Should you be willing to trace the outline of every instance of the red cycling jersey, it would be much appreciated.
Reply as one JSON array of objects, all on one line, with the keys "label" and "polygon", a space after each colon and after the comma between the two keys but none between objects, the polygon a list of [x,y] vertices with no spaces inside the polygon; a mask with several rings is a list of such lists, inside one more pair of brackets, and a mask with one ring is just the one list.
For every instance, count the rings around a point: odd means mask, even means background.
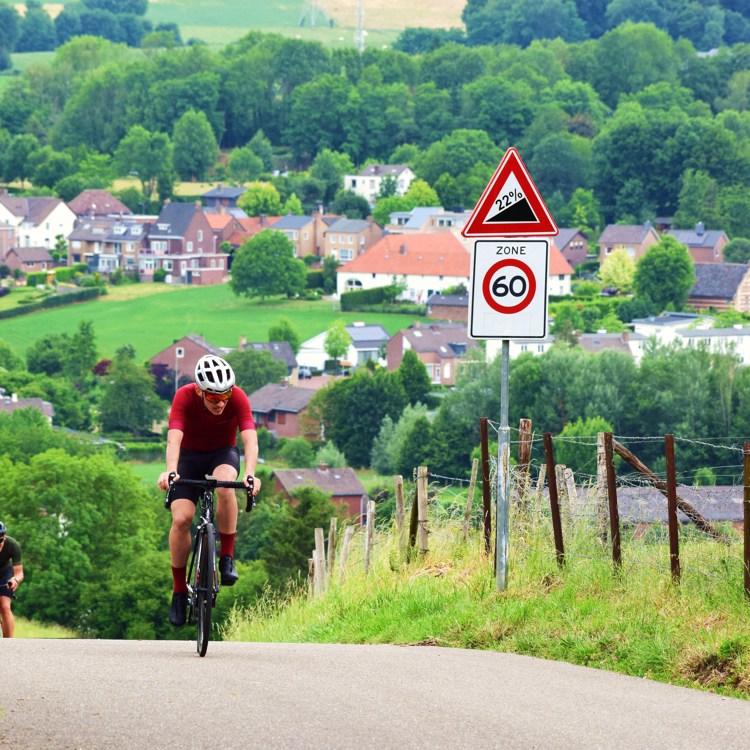
[{"label": "red cycling jersey", "polygon": [[237,386],[233,387],[231,396],[221,415],[214,415],[205,408],[200,390],[195,384],[189,384],[179,388],[172,403],[169,420],[169,429],[177,429],[183,432],[181,446],[182,450],[208,452],[235,445],[237,441],[237,431],[256,429],[249,401],[245,392]]}]

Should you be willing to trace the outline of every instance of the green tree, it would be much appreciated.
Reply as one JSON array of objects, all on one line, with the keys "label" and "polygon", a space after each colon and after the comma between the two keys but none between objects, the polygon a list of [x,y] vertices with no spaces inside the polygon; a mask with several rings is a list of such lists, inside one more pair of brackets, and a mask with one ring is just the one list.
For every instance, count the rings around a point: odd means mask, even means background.
[{"label": "green tree", "polygon": [[351,338],[346,328],[345,322],[342,319],[338,318],[328,326],[324,344],[324,349],[329,358],[336,361],[336,367],[338,372],[339,363],[342,357],[344,357],[348,351],[351,344]]},{"label": "green tree", "polygon": [[116,355],[104,382],[99,417],[103,432],[124,431],[137,435],[148,434],[151,430],[153,422],[164,418],[168,406],[155,394],[154,379],[147,369],[134,363],[132,351],[120,350]]},{"label": "green tree", "polygon": [[342,468],[346,467],[346,459],[343,453],[337,448],[333,442],[328,441],[319,447],[315,454],[315,465],[324,464],[331,468]]},{"label": "green tree", "polygon": [[371,211],[368,201],[363,197],[349,190],[340,189],[336,193],[334,199],[329,208],[332,213],[336,214],[343,215],[350,219],[365,219],[370,215]]},{"label": "green tree", "polygon": [[294,353],[297,354],[299,350],[301,342],[300,336],[297,330],[288,318],[280,318],[268,328],[268,340],[281,342],[285,341],[289,343]]},{"label": "green tree", "polygon": [[205,112],[188,109],[175,123],[173,135],[173,165],[176,172],[184,180],[204,180],[209,170],[215,165],[218,153],[218,146],[216,138]]},{"label": "green tree", "polygon": [[55,26],[51,18],[39,0],[26,0],[26,11],[20,25],[20,34],[15,46],[15,52],[33,52],[53,50],[57,45]]},{"label": "green tree", "polygon": [[62,374],[67,356],[71,349],[71,343],[67,334],[49,334],[34,342],[27,350],[26,355],[27,367],[30,373],[43,373],[50,376]]},{"label": "green tree", "polygon": [[324,184],[324,202],[328,204],[333,201],[336,194],[342,187],[344,175],[353,173],[354,166],[348,154],[334,151],[329,148],[323,148],[316,155],[310,168],[310,173],[313,178],[320,181]]},{"label": "green tree", "polygon": [[696,279],[694,265],[687,247],[667,234],[658,244],[651,247],[637,263],[634,281],[634,290],[637,295],[649,297],[660,309],[667,309],[670,305],[679,310],[687,299]]},{"label": "green tree", "polygon": [[414,422],[404,437],[396,456],[395,473],[410,477],[417,466],[430,464],[431,456],[431,424],[427,416],[420,416]]},{"label": "green tree", "polygon": [[238,385],[249,394],[270,383],[279,383],[288,375],[285,363],[275,358],[268,351],[257,351],[251,347],[243,350],[234,351],[227,355],[227,360],[233,367]]},{"label": "green tree", "polygon": [[[380,474],[390,474],[399,473],[397,469],[403,446],[415,423],[422,417],[426,416],[427,408],[422,402],[415,405],[406,405],[401,414],[395,421],[387,414],[381,422],[379,431],[373,442],[370,458],[370,466]],[[425,444],[430,443],[426,439]]]},{"label": "green tree", "polygon": [[15,47],[16,42],[20,33],[20,18],[18,13],[14,7],[4,3],[0,5],[0,70],[10,69],[12,67],[11,54]]},{"label": "green tree", "polygon": [[555,462],[563,464],[572,469],[574,473],[593,475],[597,474],[597,461],[596,436],[600,433],[612,433],[615,428],[603,417],[596,416],[583,419],[579,417],[575,422],[568,422],[560,433],[559,438],[555,444]]},{"label": "green tree", "polygon": [[263,171],[263,161],[248,147],[235,148],[230,155],[228,162],[228,173],[232,178],[241,183],[258,179]]},{"label": "green tree", "polygon": [[245,211],[248,216],[259,216],[263,215],[272,216],[277,216],[281,214],[282,210],[281,198],[277,189],[273,184],[265,182],[255,182],[248,185],[247,189],[238,200],[237,205]]},{"label": "green tree", "polygon": [[750,239],[742,238],[738,237],[730,241],[724,246],[723,251],[724,261],[731,263],[740,263],[747,264],[750,260]]},{"label": "green tree", "polygon": [[400,379],[410,405],[414,406],[419,403],[430,406],[433,400],[431,396],[432,384],[426,368],[414,350],[409,349],[404,352],[402,360],[397,370]]},{"label": "green tree", "polygon": [[613,287],[626,294],[630,292],[632,288],[636,267],[636,263],[624,248],[618,248],[609,255],[602,264],[598,274],[599,278],[604,285]]},{"label": "green tree", "polygon": [[262,130],[258,130],[247,144],[247,147],[262,161],[262,169],[267,172],[273,171],[273,147],[271,141],[265,135]]},{"label": "green tree", "polygon": [[9,182],[17,179],[21,181],[22,187],[33,172],[33,156],[40,148],[39,140],[34,135],[28,134],[21,134],[13,137],[7,147],[3,172],[4,179]]},{"label": "green tree", "polygon": [[270,230],[263,230],[248,241],[235,252],[230,285],[236,295],[259,296],[263,301],[267,296],[282,294],[293,296],[301,293],[305,290],[307,273],[304,263],[294,257],[294,247],[290,240],[281,232]]},{"label": "green tree", "polygon": [[13,350],[8,343],[1,339],[0,340],[0,369],[6,370],[18,370],[24,368],[24,360],[17,354]]},{"label": "green tree", "polygon": [[63,373],[72,381],[81,386],[86,378],[90,377],[99,358],[96,344],[93,321],[79,321],[78,329],[70,341],[70,346],[66,351],[63,361]]},{"label": "green tree", "polygon": [[139,125],[134,125],[120,142],[115,152],[115,168],[120,175],[134,174],[140,182],[142,194],[150,201],[153,195],[158,177],[170,168],[172,157],[172,145],[168,135],[161,133],[152,133]]},{"label": "green tree", "polygon": [[308,441],[302,437],[285,439],[279,451],[279,455],[290,468],[310,468],[314,466],[315,460],[315,455],[312,447]]},{"label": "green tree", "polygon": [[295,193],[291,193],[284,204],[282,211],[283,215],[296,215],[300,216],[304,215],[304,210],[301,202]]}]

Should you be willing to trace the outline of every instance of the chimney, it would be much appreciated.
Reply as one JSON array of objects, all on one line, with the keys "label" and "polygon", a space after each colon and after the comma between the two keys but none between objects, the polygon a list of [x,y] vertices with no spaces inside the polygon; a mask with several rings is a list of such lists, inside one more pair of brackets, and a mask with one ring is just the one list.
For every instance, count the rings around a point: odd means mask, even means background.
[{"label": "chimney", "polygon": [[246,336],[240,336],[239,339],[238,348],[239,350],[243,350],[246,346],[247,344],[247,340]]},{"label": "chimney", "polygon": [[405,242],[400,245],[399,252],[401,255],[405,255],[407,250],[407,246]]},{"label": "chimney", "polygon": [[327,473],[328,471],[328,464],[324,462],[320,462],[322,463],[319,463],[317,469],[319,473]]},{"label": "chimney", "polygon": [[265,214],[260,214],[259,217],[259,227],[262,229],[266,226],[267,218]]},{"label": "chimney", "polygon": [[698,222],[695,227],[695,231],[698,236],[703,236],[705,232],[705,227],[703,222]]}]

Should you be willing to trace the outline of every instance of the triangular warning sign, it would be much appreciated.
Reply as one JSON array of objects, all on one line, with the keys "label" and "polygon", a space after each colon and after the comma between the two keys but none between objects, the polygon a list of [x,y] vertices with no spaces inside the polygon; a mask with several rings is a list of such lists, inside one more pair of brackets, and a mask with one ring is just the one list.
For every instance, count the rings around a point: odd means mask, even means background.
[{"label": "triangular warning sign", "polygon": [[506,152],[495,173],[483,193],[461,233],[466,237],[509,236],[555,236],[559,231],[531,178],[516,149],[511,147]]}]

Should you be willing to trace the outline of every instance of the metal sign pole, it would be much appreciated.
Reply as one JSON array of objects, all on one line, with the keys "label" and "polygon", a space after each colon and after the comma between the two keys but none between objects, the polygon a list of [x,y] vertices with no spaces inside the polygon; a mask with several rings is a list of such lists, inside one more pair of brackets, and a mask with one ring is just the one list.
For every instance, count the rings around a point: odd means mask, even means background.
[{"label": "metal sign pole", "polygon": [[498,443],[497,495],[496,514],[496,589],[501,592],[507,589],[507,577],[510,489],[510,444],[508,411],[509,389],[509,340],[503,338],[501,354],[501,420]]}]

